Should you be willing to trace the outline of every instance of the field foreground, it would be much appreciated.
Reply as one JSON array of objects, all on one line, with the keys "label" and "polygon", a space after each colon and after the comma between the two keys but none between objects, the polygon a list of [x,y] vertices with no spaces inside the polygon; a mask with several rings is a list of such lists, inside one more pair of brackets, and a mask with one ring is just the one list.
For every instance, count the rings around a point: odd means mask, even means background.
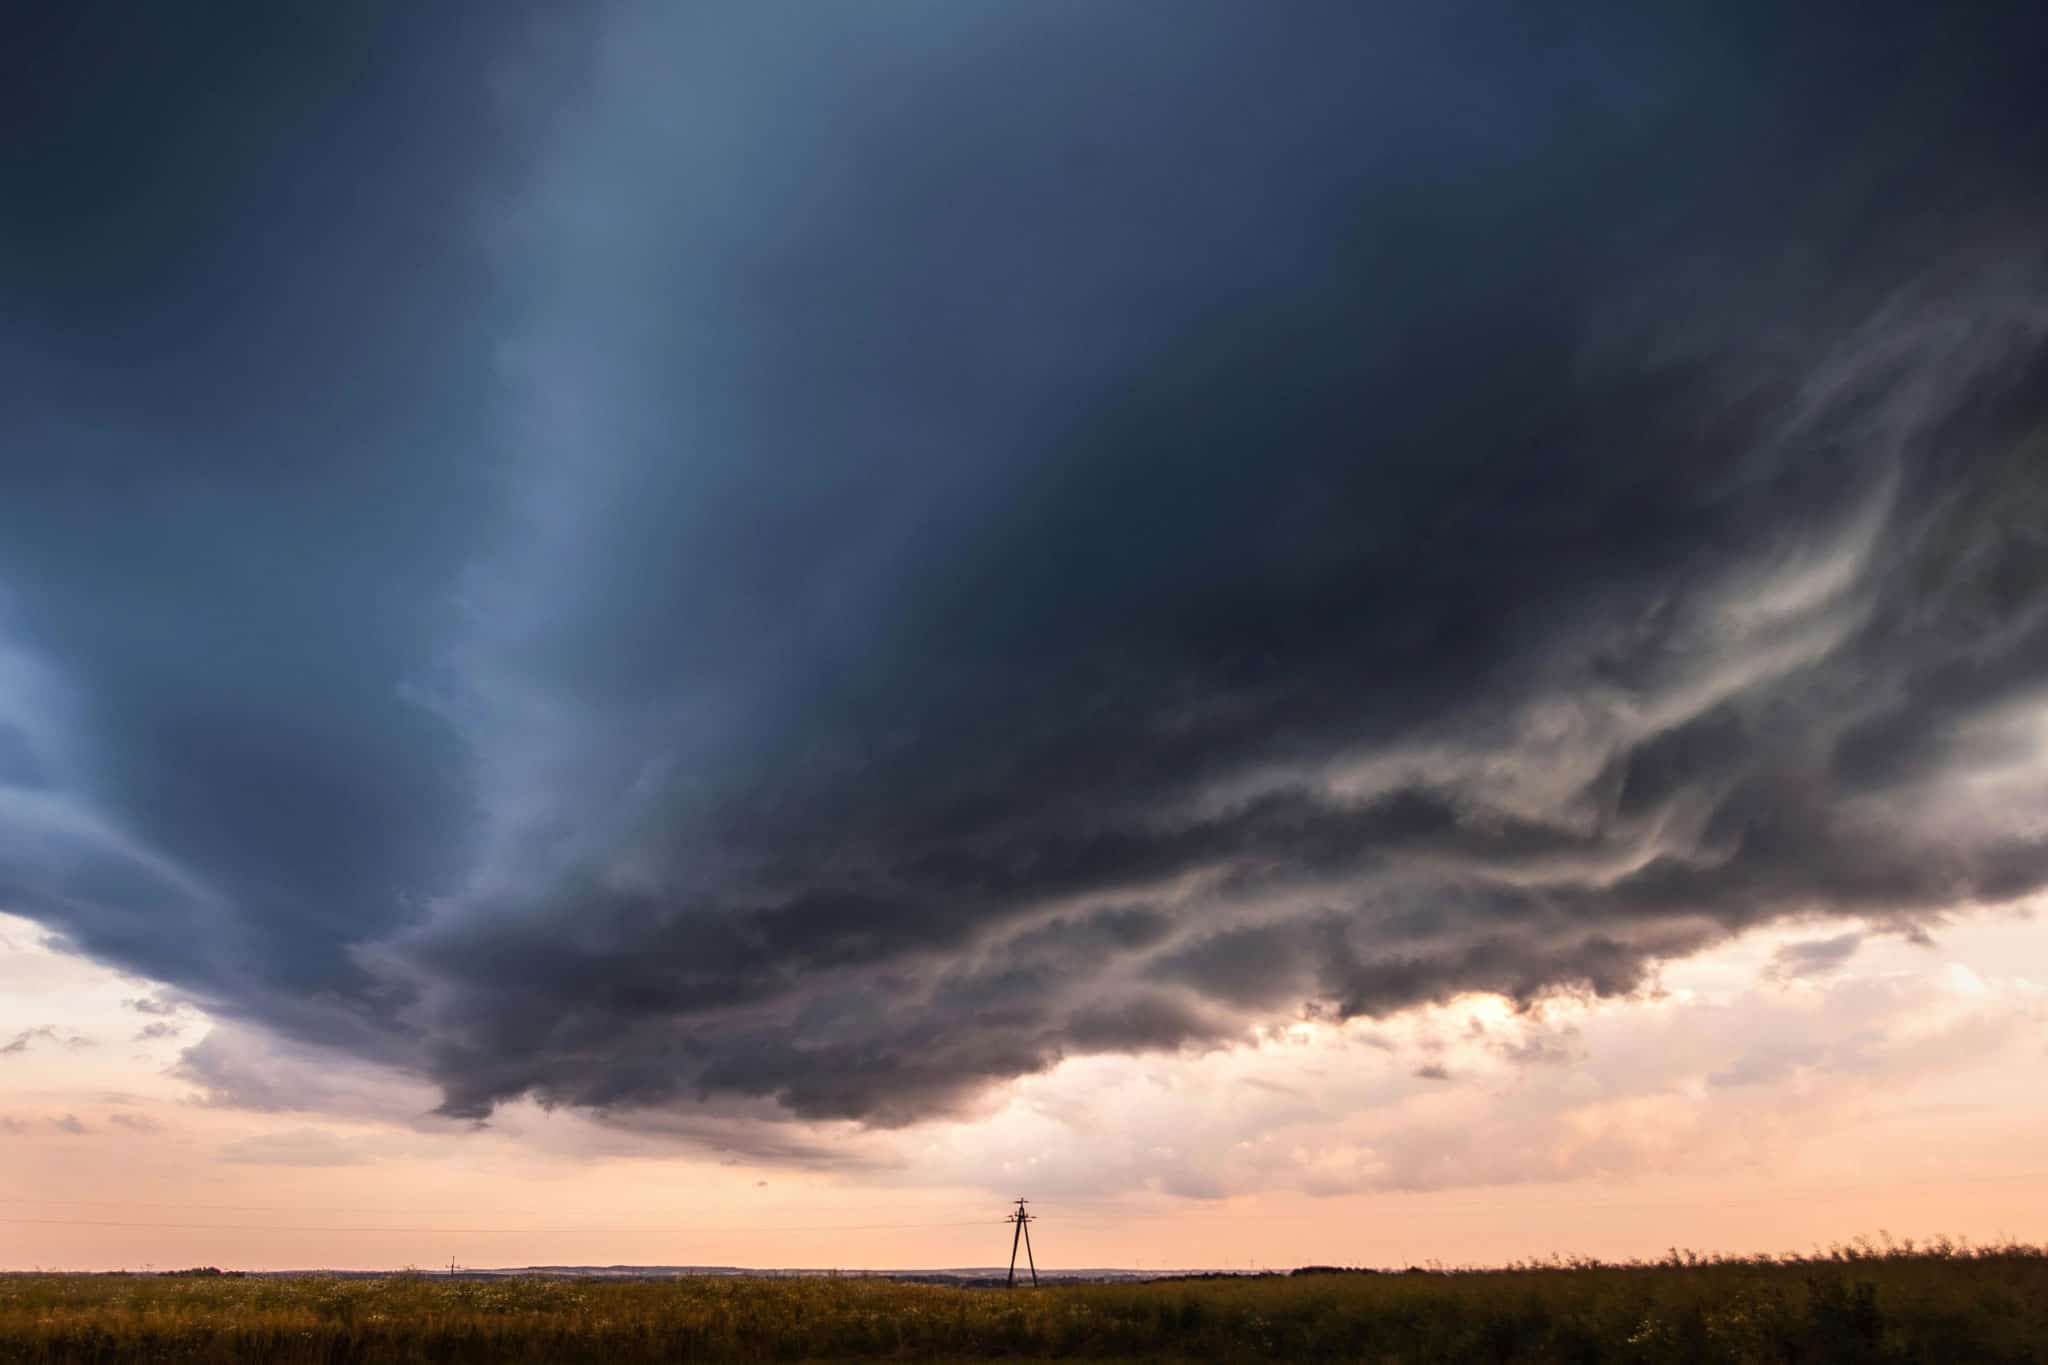
[{"label": "field foreground", "polygon": [[1060,1359],[1363,1361],[2048,1361],[2048,1248],[2008,1247],[1987,1251],[1861,1252],[1788,1260],[1668,1260],[1659,1264],[1538,1266],[1464,1273],[1326,1273],[1019,1290],[965,1290],[873,1279],[461,1280],[410,1274],[375,1279],[64,1275],[0,1276],[0,1362],[270,1362],[477,1362],[594,1362]]}]

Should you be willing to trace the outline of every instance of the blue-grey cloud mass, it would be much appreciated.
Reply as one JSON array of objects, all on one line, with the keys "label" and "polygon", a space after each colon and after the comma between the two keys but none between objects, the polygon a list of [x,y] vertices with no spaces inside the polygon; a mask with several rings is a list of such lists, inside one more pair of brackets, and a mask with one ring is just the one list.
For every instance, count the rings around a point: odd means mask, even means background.
[{"label": "blue-grey cloud mass", "polygon": [[1838,916],[1807,968],[1854,951],[1851,921],[1902,930],[2048,884],[2042,695],[2048,684],[2048,126],[2037,90],[2048,26],[2027,7],[1427,4],[1006,5],[935,0],[879,6],[601,4],[572,21],[541,6],[36,6],[7,18],[0,400],[0,905],[221,1015],[431,1078],[465,1118],[525,1094],[628,1119],[699,1107],[910,1123],[1073,1054],[1212,1046],[1277,1017],[1383,1014],[1464,991],[1628,993],[1663,961],[1775,918]]}]

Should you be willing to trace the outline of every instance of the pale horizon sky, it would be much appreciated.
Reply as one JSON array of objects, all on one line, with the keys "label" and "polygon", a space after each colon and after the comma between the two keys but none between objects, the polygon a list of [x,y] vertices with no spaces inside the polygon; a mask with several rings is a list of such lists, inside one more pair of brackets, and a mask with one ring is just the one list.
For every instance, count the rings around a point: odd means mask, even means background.
[{"label": "pale horizon sky", "polygon": [[[223,1027],[190,1007],[160,1016],[133,1009],[162,988],[51,949],[27,920],[0,917],[0,1043],[27,1036],[23,1049],[0,1056],[0,1212],[13,1268],[160,1269],[206,1264],[248,1269],[634,1264],[905,1269],[1004,1264],[1006,1197],[1032,1197],[1042,1268],[1489,1264],[1554,1254],[1653,1258],[1667,1250],[1804,1252],[1858,1236],[2039,1240],[2048,1221],[2048,1165],[2038,1148],[2048,1117],[2048,956],[2037,921],[2009,911],[1956,917],[1930,943],[1797,926],[1752,936],[1666,969],[1659,990],[1629,1001],[1552,1001],[1535,1020],[1475,995],[1382,1026],[1308,1027],[1219,1055],[1078,1060],[1014,1085],[982,1118],[886,1135],[812,1129],[805,1139],[846,1154],[796,1164],[672,1152],[661,1142],[524,1104],[482,1128],[430,1118],[428,1089],[328,1058],[326,1108],[269,1112],[215,1103],[178,1071],[182,1053]],[[165,1022],[176,1036],[139,1036]]]}]

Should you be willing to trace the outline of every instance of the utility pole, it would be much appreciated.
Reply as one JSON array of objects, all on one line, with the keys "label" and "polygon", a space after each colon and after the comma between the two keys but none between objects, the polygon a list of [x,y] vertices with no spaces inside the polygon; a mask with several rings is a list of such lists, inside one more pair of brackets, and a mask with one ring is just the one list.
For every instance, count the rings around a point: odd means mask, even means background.
[{"label": "utility pole", "polygon": [[1035,1216],[1026,1213],[1027,1200],[1020,1198],[1016,1202],[1016,1211],[1005,1220],[1014,1223],[1013,1244],[1006,1287],[1014,1288],[1015,1282],[1015,1261],[1020,1239],[1025,1253],[1033,1287],[1038,1284],[1028,1231],[1028,1223],[1035,1220]]}]

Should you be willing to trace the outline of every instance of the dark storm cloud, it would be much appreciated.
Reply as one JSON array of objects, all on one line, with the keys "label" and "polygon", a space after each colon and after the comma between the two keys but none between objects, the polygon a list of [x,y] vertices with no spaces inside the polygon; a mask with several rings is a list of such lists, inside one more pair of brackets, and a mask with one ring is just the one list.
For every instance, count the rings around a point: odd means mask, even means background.
[{"label": "dark storm cloud", "polygon": [[0,858],[0,902],[39,916],[87,950],[258,1013],[301,1014],[300,1000],[361,1001],[375,986],[348,961],[347,944],[394,929],[462,860],[470,811],[459,744],[398,693],[397,681],[420,663],[443,602],[431,586],[459,569],[474,508],[487,492],[474,411],[489,399],[491,297],[483,253],[484,200],[515,168],[494,140],[521,131],[483,98],[489,81],[516,83],[527,44],[513,7],[337,11],[308,4],[217,6],[202,19],[129,5],[31,5],[7,17],[6,382],[0,536],[0,644],[28,652],[0,689],[34,764],[10,763],[9,856]]},{"label": "dark storm cloud", "polygon": [[[94,18],[42,34],[8,242],[15,289],[0,563],[0,903],[219,1012],[431,1077],[464,1119],[525,1094],[687,1136],[694,1114],[916,1121],[1072,1054],[1215,1047],[1277,1017],[1381,1015],[1462,992],[1633,991],[1661,961],[1790,914],[1910,926],[2048,884],[2035,705],[2048,678],[2048,350],[2035,21],[1896,8],[1612,7],[1185,7],[1170,27],[1136,9],[939,4],[805,11],[612,6],[584,33],[517,21],[262,12],[210,35]],[[306,1105],[204,1044],[186,1057],[211,1094]]]}]

